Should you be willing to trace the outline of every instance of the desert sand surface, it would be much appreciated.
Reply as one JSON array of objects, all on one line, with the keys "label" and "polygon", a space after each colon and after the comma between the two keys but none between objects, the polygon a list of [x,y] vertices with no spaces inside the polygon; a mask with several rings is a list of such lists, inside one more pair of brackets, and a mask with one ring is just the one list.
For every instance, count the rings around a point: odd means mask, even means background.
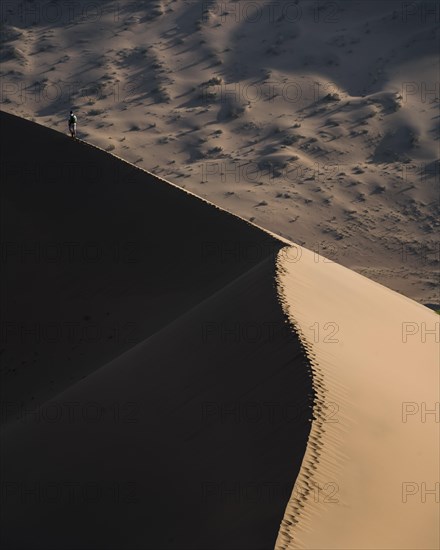
[{"label": "desert sand surface", "polygon": [[305,457],[277,541],[276,549],[403,549],[437,549],[440,545],[440,454],[440,352],[440,321],[436,313],[360,275],[303,248],[281,250],[278,265],[278,275],[284,305],[293,325],[298,330],[311,358],[316,396],[312,428]]},{"label": "desert sand surface", "polygon": [[[129,548],[254,549],[258,548],[351,549],[438,548],[438,488],[439,316],[425,307],[319,255],[276,236],[103,151],[17,117],[1,113],[3,233],[6,244],[2,285],[2,415],[1,476],[2,482],[1,541],[4,548],[72,549]],[[144,255],[117,260],[106,252],[112,239],[131,244],[133,238]],[[108,337],[129,318],[138,331],[137,338],[108,345]],[[67,156],[74,164],[94,166],[96,179],[88,182],[63,168]],[[65,255],[66,242],[77,251],[87,251],[87,255]]]},{"label": "desert sand surface", "polygon": [[69,108],[76,109],[80,137],[203,197],[290,240],[317,252],[423,304],[439,304],[438,283],[439,118],[438,7],[435,2],[367,1],[316,2],[309,0],[272,2],[172,0],[90,2],[86,0],[53,3],[39,0],[32,2],[5,2],[2,7],[2,109],[66,133]]},{"label": "desert sand surface", "polygon": [[[440,466],[439,111],[438,3],[419,1],[211,1],[192,0],[28,2],[1,3],[0,86],[1,245],[0,372],[0,545],[9,550],[433,550],[440,547]],[[71,108],[78,117],[78,141],[67,136],[67,117]]]}]

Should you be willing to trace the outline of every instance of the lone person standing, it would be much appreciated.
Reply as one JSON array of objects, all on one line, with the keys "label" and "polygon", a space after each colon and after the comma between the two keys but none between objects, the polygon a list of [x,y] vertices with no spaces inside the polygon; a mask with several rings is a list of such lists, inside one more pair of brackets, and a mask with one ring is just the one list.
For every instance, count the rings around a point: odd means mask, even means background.
[{"label": "lone person standing", "polygon": [[74,115],[73,111],[70,111],[70,115],[68,121],[68,125],[70,133],[72,138],[76,138],[76,133],[77,119],[76,115]]}]

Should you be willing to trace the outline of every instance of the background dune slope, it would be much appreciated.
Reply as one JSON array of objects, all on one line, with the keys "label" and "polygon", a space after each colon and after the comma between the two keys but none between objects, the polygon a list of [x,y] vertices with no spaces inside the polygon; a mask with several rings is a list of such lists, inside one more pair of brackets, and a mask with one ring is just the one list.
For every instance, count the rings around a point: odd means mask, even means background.
[{"label": "background dune slope", "polygon": [[439,104],[440,93],[438,48],[439,12],[436,4],[418,0],[403,3],[399,0],[319,2],[308,0],[272,2],[263,0],[251,1],[158,0],[121,2],[116,0],[94,3],[84,0],[49,2],[4,2],[3,14],[0,100],[3,109],[65,132],[69,109],[76,109],[80,136],[95,144],[199,194],[237,214],[423,303],[440,303],[438,291],[439,248],[436,233],[439,229]]}]

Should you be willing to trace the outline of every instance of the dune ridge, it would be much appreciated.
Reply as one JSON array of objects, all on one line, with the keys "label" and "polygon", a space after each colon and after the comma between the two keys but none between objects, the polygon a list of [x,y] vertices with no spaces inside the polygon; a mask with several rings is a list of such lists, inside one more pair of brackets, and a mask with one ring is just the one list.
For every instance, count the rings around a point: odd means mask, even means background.
[{"label": "dune ridge", "polygon": [[[19,398],[31,407],[32,398],[43,401],[70,384],[70,368],[57,368],[56,364],[72,361],[81,378],[98,361],[104,364],[115,355],[149,335],[267,257],[273,256],[281,243],[275,236],[164,180],[83,142],[73,142],[58,132],[1,111],[2,165],[5,179],[2,187],[3,213],[3,256],[6,263],[4,275],[17,294],[13,310],[5,299],[3,312],[12,328],[4,336],[15,350],[12,359],[7,351],[3,358],[6,365],[12,362],[5,384],[10,399]],[[26,368],[30,361],[42,367],[52,387],[42,388],[32,369]],[[44,301],[45,294],[51,296],[57,292],[66,297],[62,308],[52,299]],[[96,327],[101,333],[96,342],[86,332]],[[165,199],[168,205],[162,216],[155,206]],[[169,245],[180,237],[181,246],[170,254]],[[112,337],[110,352],[103,331]],[[40,296],[33,294],[34,288],[29,282],[40,288]],[[156,294],[155,285],[168,289]],[[26,300],[35,305],[35,310],[30,312]],[[28,383],[16,382],[22,376],[27,377]],[[28,387],[28,394],[23,396],[23,387]],[[24,311],[28,322],[22,324]],[[155,238],[159,233],[164,245]],[[49,333],[53,323],[55,335]]]},{"label": "dune ridge", "polygon": [[[3,482],[0,538],[3,548],[54,550],[102,549],[189,549],[272,548],[306,447],[313,395],[309,363],[278,302],[275,280],[275,256],[284,241],[109,154],[34,123],[1,112],[2,235],[6,244],[2,282],[2,414],[1,477]],[[44,252],[58,243],[76,243],[80,251],[93,242],[104,253],[88,262],[86,257],[46,256]],[[80,331],[81,338],[53,338],[53,329],[67,324]],[[114,258],[114,242],[138,244],[127,257],[123,246]],[[135,329],[130,339],[110,329],[127,325]],[[35,337],[35,327],[51,329],[52,339]]]},{"label": "dune ridge", "polygon": [[[323,369],[311,343],[306,335],[302,325],[292,313],[292,306],[283,283],[289,274],[284,265],[289,253],[288,249],[281,249],[277,259],[277,284],[279,298],[284,310],[300,339],[303,348],[310,362],[314,389],[313,420],[308,440],[306,453],[282,522],[275,548],[281,550],[298,547],[295,532],[295,528],[300,524],[303,529],[310,529],[314,511],[312,507],[307,505],[311,497],[316,498],[316,491],[319,487],[320,473],[325,472],[327,479],[334,479],[346,457],[341,449],[340,424],[329,432],[326,425],[326,418],[328,414],[329,398],[345,401],[347,392],[340,381],[332,379],[332,373]],[[330,390],[328,384],[332,385]]]},{"label": "dune ridge", "polygon": [[[91,237],[103,246],[122,236],[128,241],[134,234],[149,255],[119,264],[104,258],[95,263],[30,262],[14,248],[1,275],[7,280],[8,300],[2,310],[2,322],[19,324],[29,315],[42,325],[76,319],[87,313],[107,335],[106,308],[113,321],[136,320],[138,335],[108,350],[108,342],[75,342],[81,353],[75,354],[66,341],[27,343],[6,339],[6,364],[2,370],[2,401],[26,406],[7,409],[1,447],[1,479],[9,485],[1,511],[1,542],[8,549],[74,550],[95,548],[144,550],[146,542],[157,549],[225,550],[261,548],[347,550],[438,548],[437,502],[430,495],[422,502],[420,483],[435,484],[439,464],[437,423],[422,420],[412,410],[403,421],[403,404],[438,403],[438,339],[431,327],[438,327],[438,317],[432,311],[315,253],[259,228],[109,154],[17,117],[0,113],[2,162],[2,227],[7,241],[22,245],[72,239],[88,244]],[[66,414],[65,403],[98,403],[105,414],[96,423]],[[100,168],[90,179],[78,178],[75,169],[63,173],[63,179],[49,177],[48,164],[58,175],[66,160]],[[63,488],[65,483],[78,487],[79,492],[47,499],[47,487]],[[97,500],[86,500],[81,490],[95,481],[104,494]],[[204,242],[227,244],[225,251],[214,246],[207,262],[200,249]],[[129,403],[132,422],[116,421],[111,410],[119,402],[125,420]],[[231,253],[230,244],[252,245],[254,254]],[[29,352],[37,349],[42,359],[28,368]],[[47,421],[52,410],[62,411],[56,421]],[[250,405],[261,414],[257,419],[248,416]],[[41,399],[33,408],[31,394]],[[279,414],[293,408],[294,416]],[[267,404],[278,405],[267,414]]]},{"label": "dune ridge", "polygon": [[[440,390],[439,323],[437,315],[427,308],[310,251],[296,247],[280,251],[277,266],[280,297],[285,311],[300,337],[312,366],[315,397],[312,426],[304,459],[275,544],[277,549],[390,549],[438,548],[440,540],[440,522],[438,514],[438,485],[440,434],[438,430],[438,407]],[[321,331],[331,324],[330,334],[316,338],[315,324]]]}]

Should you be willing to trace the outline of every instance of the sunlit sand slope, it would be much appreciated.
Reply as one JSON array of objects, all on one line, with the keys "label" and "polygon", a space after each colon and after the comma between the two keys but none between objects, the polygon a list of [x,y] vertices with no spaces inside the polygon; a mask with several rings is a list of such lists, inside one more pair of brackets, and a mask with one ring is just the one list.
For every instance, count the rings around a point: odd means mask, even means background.
[{"label": "sunlit sand slope", "polygon": [[341,266],[302,248],[292,247],[281,251],[278,262],[278,276],[283,303],[292,323],[300,333],[312,363],[316,400],[312,428],[304,461],[282,524],[276,548],[333,549],[434,549],[439,547],[439,317],[432,311]]}]

